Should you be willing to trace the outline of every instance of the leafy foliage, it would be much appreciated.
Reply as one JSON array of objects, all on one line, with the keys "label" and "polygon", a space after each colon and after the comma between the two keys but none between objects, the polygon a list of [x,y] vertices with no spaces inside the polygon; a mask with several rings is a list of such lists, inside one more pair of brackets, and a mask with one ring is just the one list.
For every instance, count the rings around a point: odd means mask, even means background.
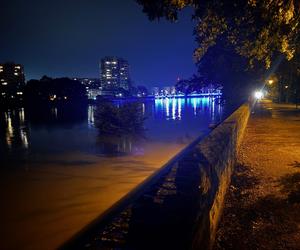
[{"label": "leafy foliage", "polygon": [[186,7],[191,7],[194,11],[193,19],[196,20],[195,35],[198,46],[194,54],[196,60],[200,61],[211,47],[215,46],[222,39],[223,45],[232,47],[237,54],[249,59],[250,66],[254,66],[258,62],[263,62],[266,68],[270,67],[273,57],[280,53],[284,54],[288,60],[292,59],[296,50],[299,32],[299,22],[300,0],[234,0],[230,1],[222,0],[219,1],[211,0],[135,0],[143,6],[143,11],[148,14],[151,20],[164,17],[172,21],[177,20],[179,11]]},{"label": "leafy foliage", "polygon": [[276,79],[277,77],[276,85],[274,84],[273,88],[276,88],[279,95],[278,100],[282,102],[282,101],[291,102],[296,102],[296,103],[300,101],[300,48],[297,48],[296,55],[290,60],[289,61],[285,59],[278,68],[275,74]]},{"label": "leafy foliage", "polygon": [[118,107],[110,102],[101,102],[97,107],[95,114],[95,121],[96,126],[99,130],[100,134],[106,134],[119,135],[141,133],[144,129],[144,122],[145,118],[143,115],[142,108],[140,103],[126,103]]},{"label": "leafy foliage", "polygon": [[187,79],[183,79],[177,82],[175,86],[177,91],[179,91],[185,94],[186,95],[191,93],[195,91],[198,92],[200,92],[202,88],[206,87],[206,86],[208,82],[202,77],[197,75],[193,75],[191,78]]}]

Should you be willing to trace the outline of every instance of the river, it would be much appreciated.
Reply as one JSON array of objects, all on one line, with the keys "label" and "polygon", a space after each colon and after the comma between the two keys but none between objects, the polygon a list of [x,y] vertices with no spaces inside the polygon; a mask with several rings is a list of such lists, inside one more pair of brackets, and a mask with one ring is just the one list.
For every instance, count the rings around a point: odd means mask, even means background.
[{"label": "river", "polygon": [[179,98],[175,99],[148,100],[141,103],[143,114],[146,118],[145,125],[146,130],[143,136],[119,137],[102,137],[95,125],[95,107],[91,105],[78,108],[62,107],[56,107],[41,109],[32,109],[20,108],[0,113],[0,186],[1,204],[0,208],[1,222],[1,249],[55,249],[104,211],[174,156],[193,140],[202,135],[209,133],[209,123],[219,123],[229,111],[224,109],[214,98]]}]

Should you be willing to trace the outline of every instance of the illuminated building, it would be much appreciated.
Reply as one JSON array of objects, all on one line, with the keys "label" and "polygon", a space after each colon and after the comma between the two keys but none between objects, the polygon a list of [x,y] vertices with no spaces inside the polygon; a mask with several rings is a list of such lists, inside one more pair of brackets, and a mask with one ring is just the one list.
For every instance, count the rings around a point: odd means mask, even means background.
[{"label": "illuminated building", "polygon": [[126,90],[130,90],[130,84],[129,65],[127,61],[121,58],[115,57],[106,57],[101,60],[100,66],[100,70],[101,86],[104,89],[108,89],[106,90],[113,89],[122,88]]},{"label": "illuminated building", "polygon": [[24,87],[25,83],[25,79],[23,66],[19,64],[12,63],[8,62],[10,63],[6,63],[0,64],[0,94],[2,98],[15,98],[22,95],[23,94],[22,89]]}]

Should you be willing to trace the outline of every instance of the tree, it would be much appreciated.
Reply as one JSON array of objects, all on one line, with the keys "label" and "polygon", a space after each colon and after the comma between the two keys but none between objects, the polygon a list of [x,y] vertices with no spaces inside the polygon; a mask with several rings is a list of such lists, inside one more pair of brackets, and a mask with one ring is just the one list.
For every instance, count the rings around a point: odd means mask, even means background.
[{"label": "tree", "polygon": [[[277,62],[282,54],[289,62],[295,55],[298,47],[300,8],[300,0],[233,0],[229,1],[223,0],[145,0],[136,0],[139,4],[143,6],[143,10],[148,16],[150,20],[165,18],[171,21],[176,21],[178,18],[178,13],[184,8],[188,7],[193,9],[193,14],[192,18],[195,22],[194,35],[198,45],[194,52],[194,56],[198,69],[198,75],[203,77],[207,81],[220,83],[224,86],[223,90],[225,98],[229,96],[238,99],[243,99],[247,97],[252,89],[263,82],[274,69],[264,70],[270,68],[272,62]],[[180,88],[190,89],[184,85],[189,84],[190,81],[180,82]]]},{"label": "tree", "polygon": [[107,101],[102,101],[104,102],[99,103],[95,112],[95,121],[96,126],[99,130],[100,134],[105,135],[117,135],[117,136],[142,133],[144,129],[144,122],[145,118],[143,114],[141,104],[136,102],[132,103],[127,103],[123,104],[118,107],[112,103]]},{"label": "tree", "polygon": [[278,79],[278,84],[276,85],[279,95],[279,101],[292,102],[298,103],[299,102],[300,94],[300,48],[298,48],[295,56],[290,60],[289,61],[285,59],[278,68],[277,72],[276,70],[276,75]]},{"label": "tree", "polygon": [[29,103],[36,101],[51,102],[69,102],[78,103],[82,101],[86,101],[86,90],[84,86],[80,82],[72,80],[68,78],[57,78],[53,79],[45,76],[38,80],[32,80],[28,81],[24,90],[25,100]]},{"label": "tree", "polygon": [[177,20],[179,11],[186,7],[191,7],[194,11],[193,18],[196,22],[195,35],[198,46],[195,50],[194,55],[196,60],[200,61],[210,48],[216,46],[221,39],[224,46],[231,46],[238,55],[248,58],[251,66],[258,62],[263,62],[267,68],[271,65],[272,59],[280,53],[285,55],[288,61],[294,56],[297,44],[299,32],[299,20],[300,0],[234,0],[230,1],[222,0],[217,1],[211,0],[135,0],[143,6],[143,11],[148,15],[151,20],[164,17],[172,21]]},{"label": "tree", "polygon": [[183,79],[177,82],[175,86],[177,91],[178,91],[186,95],[191,93],[194,92],[199,92],[203,89],[201,88],[207,87],[208,83],[208,81],[204,81],[206,80],[201,76],[197,75],[193,75],[191,78],[187,79]]}]

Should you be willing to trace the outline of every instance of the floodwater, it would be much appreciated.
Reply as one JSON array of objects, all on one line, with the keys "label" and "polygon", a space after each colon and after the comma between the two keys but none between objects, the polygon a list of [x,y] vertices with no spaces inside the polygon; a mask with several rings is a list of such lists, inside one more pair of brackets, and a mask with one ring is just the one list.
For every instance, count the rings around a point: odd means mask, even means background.
[{"label": "floodwater", "polygon": [[1,227],[0,231],[1,249],[55,249],[107,209],[151,174],[162,166],[187,145],[196,138],[209,132],[208,124],[220,122],[224,116],[224,109],[215,99],[207,98],[171,99],[151,100],[141,103],[143,114],[146,118],[145,123],[146,130],[144,134],[128,137],[107,137],[99,135],[99,131],[95,126],[95,106],[70,108],[66,107],[31,109],[21,108],[0,113],[0,188],[1,202],[0,211]]}]

